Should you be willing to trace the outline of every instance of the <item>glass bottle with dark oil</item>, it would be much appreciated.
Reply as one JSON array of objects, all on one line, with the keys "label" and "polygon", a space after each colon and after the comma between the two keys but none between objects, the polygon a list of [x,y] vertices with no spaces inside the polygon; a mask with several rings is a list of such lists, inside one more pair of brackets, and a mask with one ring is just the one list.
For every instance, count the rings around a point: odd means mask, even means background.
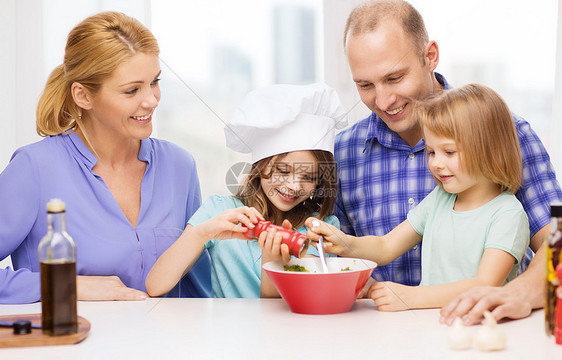
[{"label": "glass bottle with dark oil", "polygon": [[76,247],[73,240],[66,231],[65,214],[65,203],[59,199],[51,199],[47,205],[47,233],[42,239],[38,247],[40,265],[41,281],[42,325],[43,333],[55,336],[73,334],[77,332],[78,328],[77,305],[76,274]]}]

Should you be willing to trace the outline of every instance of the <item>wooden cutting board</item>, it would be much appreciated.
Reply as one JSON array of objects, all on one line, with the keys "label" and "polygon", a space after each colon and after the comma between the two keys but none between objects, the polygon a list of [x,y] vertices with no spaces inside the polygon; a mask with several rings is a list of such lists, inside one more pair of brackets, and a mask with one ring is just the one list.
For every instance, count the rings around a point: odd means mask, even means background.
[{"label": "wooden cutting board", "polygon": [[[51,336],[43,334],[41,329],[32,328],[32,332],[29,334],[17,335],[13,333],[13,328],[0,328],[0,348],[19,347],[41,346],[62,345],[66,345],[78,343],[86,338],[90,329],[90,325],[89,321],[79,315],[78,320],[78,332],[75,334],[56,336]],[[16,315],[0,316],[0,321],[6,321],[29,320],[34,325],[41,325],[41,314],[29,314],[27,315]]]}]

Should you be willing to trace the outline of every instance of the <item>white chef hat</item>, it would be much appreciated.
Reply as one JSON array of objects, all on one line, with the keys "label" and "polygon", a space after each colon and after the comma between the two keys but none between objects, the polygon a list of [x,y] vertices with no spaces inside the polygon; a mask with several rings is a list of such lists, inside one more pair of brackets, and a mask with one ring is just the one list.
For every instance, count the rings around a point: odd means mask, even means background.
[{"label": "white chef hat", "polygon": [[334,146],[335,130],[344,128],[347,124],[347,113],[342,106],[335,90],[322,82],[309,85],[289,85],[281,84],[264,87],[248,93],[225,127],[226,144],[230,149],[243,153],[252,153],[252,163],[271,156],[292,151],[305,150],[323,150],[334,153]]}]

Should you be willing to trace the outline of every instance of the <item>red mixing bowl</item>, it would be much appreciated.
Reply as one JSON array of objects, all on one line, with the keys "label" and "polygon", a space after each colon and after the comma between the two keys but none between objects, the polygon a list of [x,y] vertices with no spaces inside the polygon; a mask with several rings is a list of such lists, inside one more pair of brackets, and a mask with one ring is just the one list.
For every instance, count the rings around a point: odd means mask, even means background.
[{"label": "red mixing bowl", "polygon": [[[377,265],[375,262],[362,259],[331,257],[326,259],[329,270],[329,273],[323,273],[319,258],[304,257],[300,259],[294,258],[288,263],[277,261],[268,262],[262,266],[287,304],[292,312],[304,314],[335,314],[349,311],[352,307],[358,294],[364,286]],[[286,271],[284,265],[296,265],[304,266],[309,272]]]}]

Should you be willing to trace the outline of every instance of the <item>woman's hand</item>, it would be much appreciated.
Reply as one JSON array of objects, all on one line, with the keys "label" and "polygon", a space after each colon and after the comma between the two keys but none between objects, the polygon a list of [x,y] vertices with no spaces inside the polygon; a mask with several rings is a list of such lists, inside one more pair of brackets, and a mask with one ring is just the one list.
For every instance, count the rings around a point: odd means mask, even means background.
[{"label": "woman's hand", "polygon": [[410,307],[407,300],[409,292],[413,287],[387,281],[385,282],[375,282],[368,291],[368,297],[374,300],[375,303],[380,311],[401,311],[410,309]]},{"label": "woman's hand", "polygon": [[[290,251],[288,245],[282,243],[282,235],[273,228],[269,228],[268,230],[261,233],[258,239],[258,244],[262,250],[262,263],[270,261],[284,260],[282,261],[287,262],[291,259]],[[292,228],[291,224],[288,220],[284,220],[282,226],[288,229]]]},{"label": "woman's hand", "polygon": [[237,208],[227,210],[220,214],[194,227],[194,228],[205,241],[213,239],[229,239],[236,238],[244,240],[248,240],[248,238],[243,234],[250,229],[253,229],[258,221],[265,219],[263,217],[255,208],[244,206]]},{"label": "woman's hand", "polygon": [[144,300],[149,297],[146,293],[132,288],[126,287],[120,279],[116,276],[77,276],[77,299],[89,301],[105,300],[110,301],[114,300],[135,301]]},{"label": "woman's hand", "polygon": [[310,216],[305,222],[305,224],[309,229],[306,234],[316,248],[318,246],[319,236],[324,236],[324,250],[328,253],[334,254],[342,256],[347,256],[351,248],[349,242],[350,240],[348,236],[334,226]]}]

